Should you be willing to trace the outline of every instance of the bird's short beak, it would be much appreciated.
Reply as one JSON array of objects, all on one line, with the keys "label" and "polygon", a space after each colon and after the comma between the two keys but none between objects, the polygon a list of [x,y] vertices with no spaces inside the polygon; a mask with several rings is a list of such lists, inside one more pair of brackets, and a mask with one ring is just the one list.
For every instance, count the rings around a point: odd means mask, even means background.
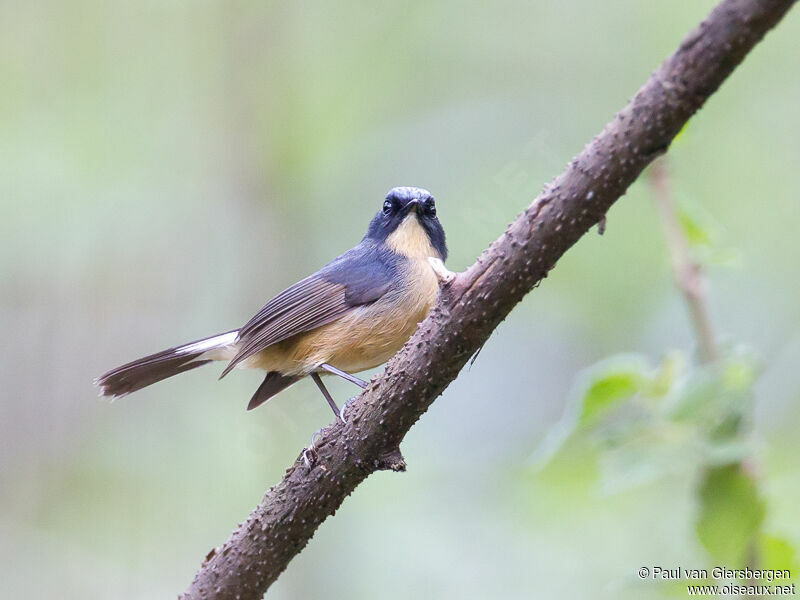
[{"label": "bird's short beak", "polygon": [[416,212],[418,207],[419,201],[415,199],[413,199],[406,204],[404,208],[405,213],[408,214],[412,211]]}]

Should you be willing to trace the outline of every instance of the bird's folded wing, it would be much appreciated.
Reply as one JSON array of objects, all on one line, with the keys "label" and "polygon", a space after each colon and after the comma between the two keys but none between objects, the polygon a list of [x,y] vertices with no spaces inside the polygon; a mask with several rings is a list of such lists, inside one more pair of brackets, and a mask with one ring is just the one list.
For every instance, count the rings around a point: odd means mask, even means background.
[{"label": "bird's folded wing", "polygon": [[267,303],[239,332],[237,340],[238,352],[226,367],[221,376],[225,375],[239,363],[270,346],[294,335],[320,327],[339,318],[357,306],[373,302],[382,296],[390,287],[395,267],[380,250],[362,244],[344,254],[316,273],[289,287]]}]

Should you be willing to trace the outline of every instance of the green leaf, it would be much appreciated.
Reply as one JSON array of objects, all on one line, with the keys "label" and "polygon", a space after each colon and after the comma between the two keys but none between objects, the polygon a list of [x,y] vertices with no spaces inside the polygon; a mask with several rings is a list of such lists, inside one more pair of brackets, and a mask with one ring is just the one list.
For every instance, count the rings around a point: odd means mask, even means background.
[{"label": "green leaf", "polygon": [[750,552],[758,540],[757,534],[764,517],[765,511],[764,503],[760,498],[754,481],[742,472],[740,464],[736,463],[727,466],[710,468],[705,473],[699,492],[701,505],[699,518],[696,525],[696,532],[702,544],[716,561],[735,568],[745,566]]},{"label": "green leaf", "polygon": [[682,143],[688,136],[688,130],[690,121],[686,122],[673,139],[671,146],[673,149],[677,143]]},{"label": "green leaf", "polygon": [[797,565],[796,558],[796,550],[789,542],[782,538],[766,534],[763,534],[760,539],[759,554],[759,568],[768,569],[787,570],[795,574]]},{"label": "green leaf", "polygon": [[639,486],[648,484],[669,475],[679,473],[683,470],[688,470],[701,459],[700,449],[687,438],[671,440],[659,439],[651,431],[644,431],[640,436],[618,446],[607,449],[600,457],[601,476],[600,483],[602,493],[608,495],[615,494]]},{"label": "green leaf", "polygon": [[625,355],[609,358],[583,371],[564,416],[549,432],[532,456],[532,463],[536,469],[541,469],[555,457],[575,434],[581,429],[595,425],[599,419],[623,401],[630,398],[644,387],[651,384],[648,375],[650,369],[645,358],[638,355]]},{"label": "green leaf", "polygon": [[703,246],[708,247],[712,246],[713,240],[713,235],[710,229],[702,225],[696,215],[682,207],[679,211],[679,218],[682,228],[690,246],[694,247]]},{"label": "green leaf", "polygon": [[742,254],[737,248],[730,248],[710,247],[701,249],[699,247],[695,249],[695,256],[699,263],[708,267],[742,268]]},{"label": "green leaf", "polygon": [[711,415],[720,415],[719,406],[723,393],[723,387],[715,368],[698,368],[688,373],[686,377],[676,388],[666,407],[670,419],[674,421],[686,421],[695,422],[708,419]]},{"label": "green leaf", "polygon": [[631,398],[640,391],[647,380],[648,367],[645,360],[640,357],[619,357],[600,363],[586,372],[581,398],[578,422],[581,427],[593,424],[602,416],[611,411],[614,407],[622,402]]},{"label": "green leaf", "polygon": [[610,374],[592,383],[584,398],[583,411],[581,417],[582,424],[587,424],[609,410],[616,404],[633,396],[639,389],[639,378],[637,373],[622,372]]},{"label": "green leaf", "polygon": [[658,370],[652,378],[648,387],[645,393],[650,396],[657,397],[662,397],[668,395],[678,379],[686,371],[686,359],[683,353],[679,351],[673,350],[667,354]]},{"label": "green leaf", "polygon": [[741,439],[734,437],[717,440],[712,438],[707,440],[706,455],[704,459],[705,464],[712,466],[723,466],[744,460],[748,457],[752,455],[753,450],[751,445],[748,440]]},{"label": "green leaf", "polygon": [[758,375],[759,367],[753,358],[748,356],[737,355],[729,359],[725,365],[723,376],[723,382],[727,389],[731,391],[740,393],[749,391],[753,386]]}]

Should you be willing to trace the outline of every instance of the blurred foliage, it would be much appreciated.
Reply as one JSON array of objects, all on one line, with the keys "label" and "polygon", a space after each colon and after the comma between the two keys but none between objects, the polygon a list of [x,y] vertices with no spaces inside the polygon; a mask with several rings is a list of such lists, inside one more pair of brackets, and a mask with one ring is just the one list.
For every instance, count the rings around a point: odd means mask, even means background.
[{"label": "blurred foliage", "polygon": [[741,349],[731,349],[718,365],[693,365],[681,352],[671,352],[659,365],[651,365],[645,356],[625,356],[606,359],[583,373],[569,411],[559,427],[555,428],[538,453],[539,460],[550,457],[575,436],[589,436],[599,454],[602,488],[607,492],[616,492],[629,486],[641,484],[692,465],[700,471],[741,461],[752,453],[752,442],[741,425],[752,413],[753,393],[758,363]]},{"label": "blurred foliage", "polygon": [[701,508],[697,526],[697,535],[716,563],[737,568],[748,566],[754,568],[762,563],[751,563],[756,557],[751,556],[757,543],[759,529],[764,519],[765,507],[759,496],[755,480],[742,471],[741,463],[734,463],[723,466],[713,467],[705,471],[699,493]]},{"label": "blurred foliage", "polygon": [[[599,464],[600,486],[605,494],[616,494],[632,486],[645,484],[690,468],[695,471],[697,505],[696,536],[709,555],[708,567],[722,565],[730,568],[773,569],[794,567],[795,550],[787,540],[764,533],[763,527],[768,507],[760,490],[753,439],[754,388],[763,363],[745,348],[728,344],[717,359],[703,363],[678,351],[672,351],[658,364],[652,366],[645,355],[630,355],[608,358],[582,372],[567,412],[559,427],[554,428],[535,456],[540,469],[569,443],[585,449]],[[684,208],[678,208],[680,233],[688,243],[696,267],[703,270],[714,262],[716,234]],[[685,595],[685,583],[670,582],[661,589],[667,595]]]}]

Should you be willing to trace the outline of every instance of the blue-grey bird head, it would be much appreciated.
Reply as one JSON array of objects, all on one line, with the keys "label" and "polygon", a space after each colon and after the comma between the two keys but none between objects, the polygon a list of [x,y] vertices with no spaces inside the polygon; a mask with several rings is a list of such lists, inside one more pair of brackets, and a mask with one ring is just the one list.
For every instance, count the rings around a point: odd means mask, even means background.
[{"label": "blue-grey bird head", "polygon": [[[434,197],[427,190],[413,187],[396,187],[389,191],[380,210],[371,221],[365,237],[390,245],[393,250],[407,254],[413,252],[427,240],[443,261],[447,258],[447,251],[445,233],[438,219]],[[419,239],[418,233],[424,234],[426,240]]]}]

